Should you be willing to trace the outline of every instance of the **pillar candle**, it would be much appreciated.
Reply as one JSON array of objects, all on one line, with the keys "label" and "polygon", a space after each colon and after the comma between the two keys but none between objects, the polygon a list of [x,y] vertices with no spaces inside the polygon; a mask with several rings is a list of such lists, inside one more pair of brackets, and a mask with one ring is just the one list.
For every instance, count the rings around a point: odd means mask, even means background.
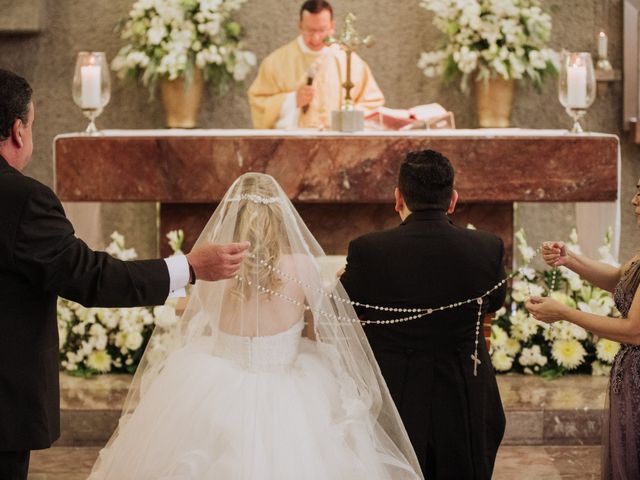
[{"label": "pillar candle", "polygon": [[578,64],[579,65],[569,65],[567,69],[567,106],[571,108],[587,108],[587,70],[586,66]]},{"label": "pillar candle", "polygon": [[605,32],[601,31],[599,34],[598,39],[598,57],[602,59],[606,59],[607,58],[608,42],[608,38]]},{"label": "pillar candle", "polygon": [[81,90],[82,108],[89,109],[99,109],[101,106],[101,67],[98,65],[81,66]]}]

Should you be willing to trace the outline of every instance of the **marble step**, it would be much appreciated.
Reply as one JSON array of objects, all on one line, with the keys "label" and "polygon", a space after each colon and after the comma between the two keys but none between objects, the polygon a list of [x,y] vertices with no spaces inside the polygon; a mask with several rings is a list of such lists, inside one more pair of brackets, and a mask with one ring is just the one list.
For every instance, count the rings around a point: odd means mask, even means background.
[{"label": "marble step", "polygon": [[[549,381],[537,377],[516,375],[499,376],[498,381],[507,419],[507,427],[503,444],[515,446],[522,445],[600,445],[603,409],[608,379],[604,377],[571,376]],[[62,434],[56,445],[62,447],[100,447],[106,443],[117,423],[130,380],[130,376],[112,375],[101,376],[89,380],[61,375]]]},{"label": "marble step", "polygon": [[[594,480],[599,478],[600,458],[600,446],[503,446],[499,451],[492,480]],[[32,452],[29,480],[85,480],[98,454],[99,449],[95,447],[55,447],[47,450]]]}]

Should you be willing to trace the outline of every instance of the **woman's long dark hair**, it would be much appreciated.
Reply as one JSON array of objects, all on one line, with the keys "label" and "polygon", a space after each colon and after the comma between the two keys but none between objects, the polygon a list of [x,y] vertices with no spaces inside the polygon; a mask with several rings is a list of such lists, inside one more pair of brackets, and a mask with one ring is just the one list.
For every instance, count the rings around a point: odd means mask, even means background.
[{"label": "woman's long dark hair", "polygon": [[621,289],[625,292],[635,292],[640,284],[640,258],[637,258],[624,267],[621,279]]}]

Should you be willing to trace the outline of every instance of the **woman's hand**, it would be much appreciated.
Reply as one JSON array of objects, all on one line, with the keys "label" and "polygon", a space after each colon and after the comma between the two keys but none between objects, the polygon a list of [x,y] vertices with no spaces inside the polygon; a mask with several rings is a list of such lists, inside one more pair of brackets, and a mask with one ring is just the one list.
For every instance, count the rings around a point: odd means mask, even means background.
[{"label": "woman's hand", "polygon": [[566,266],[569,262],[569,258],[566,247],[564,242],[558,241],[552,242],[542,242],[542,255],[546,264],[552,267]]},{"label": "woman's hand", "polygon": [[533,296],[527,301],[525,306],[531,315],[538,320],[547,323],[552,323],[556,321],[565,320],[571,309],[567,306],[549,297],[537,297]]}]

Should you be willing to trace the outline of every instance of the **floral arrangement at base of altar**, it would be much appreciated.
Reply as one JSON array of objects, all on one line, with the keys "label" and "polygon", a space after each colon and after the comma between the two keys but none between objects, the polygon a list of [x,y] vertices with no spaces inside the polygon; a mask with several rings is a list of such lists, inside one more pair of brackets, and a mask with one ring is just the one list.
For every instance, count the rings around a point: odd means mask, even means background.
[{"label": "floral arrangement at base of altar", "polygon": [[487,80],[495,75],[507,80],[530,78],[536,87],[540,87],[546,76],[558,74],[559,62],[558,54],[545,46],[549,40],[551,32],[551,17],[541,9],[539,0],[421,0],[420,6],[434,13],[433,23],[446,37],[444,46],[438,50],[422,53],[417,65],[427,77],[441,76],[448,83],[461,74],[461,89],[467,92],[470,75],[477,70],[476,80]]},{"label": "floral arrangement at base of altar", "polygon": [[[146,348],[154,328],[169,329],[178,322],[175,299],[169,299],[165,305],[153,307],[121,308],[86,308],[81,305],[59,297],[57,311],[61,367],[67,374],[87,377],[104,373],[134,373]],[[111,236],[112,241],[106,249],[107,253],[121,260],[133,260],[138,256],[133,248],[126,248],[124,237],[115,231]],[[179,253],[184,238],[183,231],[171,231],[167,236],[174,253]],[[161,348],[158,344],[153,349]]]},{"label": "floral arrangement at base of altar", "polygon": [[[497,311],[491,330],[491,357],[494,368],[501,373],[513,372],[540,375],[547,378],[553,378],[572,373],[608,375],[614,358],[620,347],[619,343],[605,339],[600,339],[578,326],[562,320],[548,325],[534,319],[525,308],[525,300],[530,296],[550,296],[563,303],[586,312],[614,317],[620,317],[611,294],[584,281],[575,273],[564,267],[539,272],[529,266],[536,253],[527,243],[524,231],[520,230],[516,235],[517,246],[524,265],[513,278],[507,301],[507,307]],[[618,265],[610,252],[611,233],[609,230],[599,251],[602,262]],[[574,228],[566,248],[579,253],[577,234]]]},{"label": "floral arrangement at base of altar", "polygon": [[243,34],[241,26],[232,19],[233,12],[238,10],[246,0],[138,0],[133,5],[128,17],[122,20],[118,28],[121,36],[128,44],[120,49],[111,66],[119,77],[139,80],[153,92],[158,79],[163,78],[170,80],[185,77],[188,84],[192,81],[196,68],[202,70],[204,81],[210,83],[220,93],[224,93],[231,83],[244,80],[256,62],[255,54],[245,49],[242,40]]}]

